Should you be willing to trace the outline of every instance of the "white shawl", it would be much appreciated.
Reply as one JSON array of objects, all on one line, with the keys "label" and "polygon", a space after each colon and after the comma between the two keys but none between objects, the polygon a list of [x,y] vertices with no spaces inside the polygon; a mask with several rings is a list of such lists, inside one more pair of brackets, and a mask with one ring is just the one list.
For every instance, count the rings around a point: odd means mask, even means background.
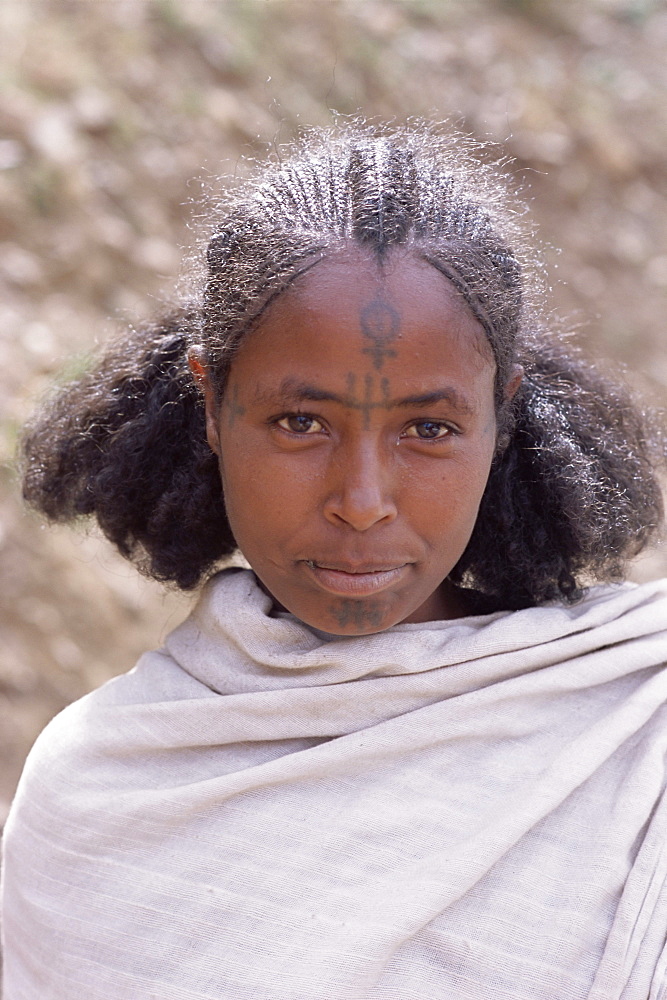
[{"label": "white shawl", "polygon": [[667,582],[594,589],[582,603],[395,628],[363,638],[322,638],[293,619],[276,618],[249,571],[228,571],[210,581],[190,618],[132,670],[65,710],[43,733],[30,756],[6,829],[4,890],[5,1000],[573,1000],[665,1000],[667,996],[667,799],[664,794],[667,735]]}]

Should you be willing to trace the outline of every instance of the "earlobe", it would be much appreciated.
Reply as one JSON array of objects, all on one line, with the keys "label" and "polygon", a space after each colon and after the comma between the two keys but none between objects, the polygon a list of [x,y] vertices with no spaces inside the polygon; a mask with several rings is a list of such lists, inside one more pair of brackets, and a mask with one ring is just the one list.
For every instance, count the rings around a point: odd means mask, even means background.
[{"label": "earlobe", "polygon": [[194,379],[204,396],[206,417],[206,433],[208,444],[213,452],[220,458],[220,446],[218,426],[219,408],[215,398],[215,394],[208,368],[204,356],[204,349],[199,345],[194,345],[188,349],[188,364]]},{"label": "earlobe", "polygon": [[187,356],[188,364],[193,377],[204,394],[209,382],[208,370],[204,358],[204,353],[202,345],[193,345],[188,349]]},{"label": "earlobe", "polygon": [[508,402],[512,400],[516,394],[522,381],[524,373],[524,367],[518,364],[512,365],[512,370],[509,378],[505,386],[505,398]]},{"label": "earlobe", "polygon": [[[505,385],[504,393],[505,403],[510,403],[515,396],[521,384],[524,373],[524,367],[518,364],[512,366],[510,376]],[[496,457],[502,455],[509,445],[511,440],[511,434],[506,429],[499,432],[496,443]]]}]

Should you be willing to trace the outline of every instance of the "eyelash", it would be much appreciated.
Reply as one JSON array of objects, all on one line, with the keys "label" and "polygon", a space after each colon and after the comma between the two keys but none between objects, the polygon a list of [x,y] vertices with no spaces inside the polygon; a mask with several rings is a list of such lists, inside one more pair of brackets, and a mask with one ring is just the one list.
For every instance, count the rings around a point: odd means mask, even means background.
[{"label": "eyelash", "polygon": [[[412,423],[402,432],[401,437],[409,437],[426,443],[441,441],[458,433],[455,428],[443,421],[423,419]],[[295,412],[286,414],[272,422],[282,430],[291,435],[301,437],[311,436],[324,430],[324,426],[318,418],[308,413]],[[293,420],[309,421],[313,424],[318,425],[318,429],[312,430],[309,426],[308,430],[295,430],[291,427],[284,425]],[[426,425],[439,428],[443,432],[433,436],[421,436],[415,430]],[[414,434],[407,433],[414,429]]]},{"label": "eyelash", "polygon": [[312,422],[319,425],[320,429],[323,429],[323,424],[315,417],[310,414],[298,412],[294,412],[282,416],[275,421],[276,425],[288,433],[298,436],[305,436],[316,432],[310,431],[301,432],[296,431],[289,427],[283,426],[283,422],[287,422],[293,420],[303,420]]},{"label": "eyelash", "polygon": [[423,437],[416,433],[412,435],[405,433],[405,436],[414,437],[421,441],[439,441],[451,436],[454,436],[457,432],[453,427],[443,421],[433,420],[420,420],[411,424],[406,428],[406,432],[421,426],[428,425],[439,428],[446,433],[435,436],[427,436]]}]

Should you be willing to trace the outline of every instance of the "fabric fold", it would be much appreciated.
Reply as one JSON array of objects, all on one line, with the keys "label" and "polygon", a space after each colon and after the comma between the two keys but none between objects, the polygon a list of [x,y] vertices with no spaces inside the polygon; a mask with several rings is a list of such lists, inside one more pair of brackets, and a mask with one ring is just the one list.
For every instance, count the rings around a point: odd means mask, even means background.
[{"label": "fabric fold", "polygon": [[47,727],[32,752],[6,827],[4,889],[6,1000],[131,1000],[154,996],[166,1000],[311,1000],[314,996],[340,1000],[482,1000],[642,1000],[664,998],[666,919],[667,583],[596,588],[580,603],[419,625],[400,625],[374,636],[325,639],[295,620],[272,617],[271,603],[248,571],[229,571],[209,582],[190,618],[169,636],[163,650],[143,656],[135,669],[71,706]]}]

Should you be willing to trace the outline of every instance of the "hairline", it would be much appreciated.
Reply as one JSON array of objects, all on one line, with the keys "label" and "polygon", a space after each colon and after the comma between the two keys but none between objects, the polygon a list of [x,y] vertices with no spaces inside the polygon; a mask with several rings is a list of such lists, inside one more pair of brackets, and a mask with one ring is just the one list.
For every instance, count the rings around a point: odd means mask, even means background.
[{"label": "hairline", "polygon": [[[432,253],[419,252],[419,247],[427,242],[414,239],[395,244],[390,247],[372,249],[357,240],[346,238],[337,246],[333,243],[327,248],[315,251],[305,259],[304,265],[284,274],[281,286],[272,290],[239,331],[232,346],[225,353],[228,359],[224,382],[217,384],[218,404],[222,401],[235,354],[247,337],[256,330],[270,306],[293,287],[300,278],[321,264],[344,258],[353,251],[358,250],[363,253],[382,270],[395,252],[403,251],[411,259],[428,265],[438,273],[456,290],[469,313],[482,329],[484,335],[482,343],[488,348],[496,368],[496,379],[499,372],[498,356],[495,350],[492,325],[488,317],[472,303],[472,295],[466,294],[467,288],[466,283],[453,265],[438,261]],[[496,399],[496,412],[501,407]],[[484,351],[480,349],[480,354],[484,355]]]}]

